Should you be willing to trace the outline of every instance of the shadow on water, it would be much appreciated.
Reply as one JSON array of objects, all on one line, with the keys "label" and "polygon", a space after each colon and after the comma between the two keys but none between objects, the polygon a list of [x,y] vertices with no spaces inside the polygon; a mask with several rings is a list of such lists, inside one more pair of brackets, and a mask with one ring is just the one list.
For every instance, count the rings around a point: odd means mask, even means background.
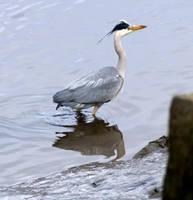
[{"label": "shadow on water", "polygon": [[[61,127],[67,128],[68,131],[56,132],[57,138],[53,146],[59,148],[66,150],[71,150],[81,152],[82,155],[103,155],[108,158],[116,155],[116,157],[112,160],[116,160],[120,158],[125,155],[125,150],[123,138],[121,131],[118,129],[117,125],[110,126],[108,122],[106,122],[102,119],[95,117],[93,121],[87,122],[85,115],[81,113],[77,113],[76,120],[77,124],[71,126],[69,125]],[[73,130],[69,132],[69,128]],[[57,136],[60,134],[61,136]]]}]

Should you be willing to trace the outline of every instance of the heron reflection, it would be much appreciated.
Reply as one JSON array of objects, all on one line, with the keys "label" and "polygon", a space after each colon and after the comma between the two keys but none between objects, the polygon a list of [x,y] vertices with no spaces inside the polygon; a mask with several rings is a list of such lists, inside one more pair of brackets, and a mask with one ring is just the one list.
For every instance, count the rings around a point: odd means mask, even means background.
[{"label": "heron reflection", "polygon": [[[125,150],[123,138],[121,131],[118,129],[117,125],[111,125],[103,120],[95,117],[93,121],[87,123],[85,115],[78,113],[77,118],[76,116],[77,123],[76,125],[68,126],[62,126],[68,130],[61,132],[56,132],[57,135],[59,135],[53,145],[55,147],[61,148],[65,150],[71,150],[81,152],[82,155],[103,155],[108,158],[114,156],[113,160],[116,160],[120,158],[125,154]],[[69,128],[73,130],[69,131]]]}]

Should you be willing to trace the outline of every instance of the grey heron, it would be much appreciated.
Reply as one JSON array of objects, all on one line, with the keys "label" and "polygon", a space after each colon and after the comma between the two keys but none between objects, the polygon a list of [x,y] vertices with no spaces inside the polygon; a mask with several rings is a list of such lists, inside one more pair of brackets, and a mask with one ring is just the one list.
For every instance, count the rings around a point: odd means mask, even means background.
[{"label": "grey heron", "polygon": [[121,38],[133,32],[147,27],[143,25],[137,26],[131,25],[127,22],[125,20],[121,20],[119,24],[118,24],[106,35],[104,37],[108,35],[114,34],[114,49],[118,56],[118,62],[116,67],[112,67],[110,66],[99,69],[99,71],[87,75],[81,78],[76,81],[69,84],[66,88],[61,91],[57,92],[53,97],[53,101],[58,104],[56,108],[57,109],[62,106],[70,107],[78,111],[91,107],[94,107],[92,114],[94,117],[96,112],[100,107],[102,105],[110,101],[116,97],[120,91],[124,82],[126,66],[126,54],[122,46]]}]

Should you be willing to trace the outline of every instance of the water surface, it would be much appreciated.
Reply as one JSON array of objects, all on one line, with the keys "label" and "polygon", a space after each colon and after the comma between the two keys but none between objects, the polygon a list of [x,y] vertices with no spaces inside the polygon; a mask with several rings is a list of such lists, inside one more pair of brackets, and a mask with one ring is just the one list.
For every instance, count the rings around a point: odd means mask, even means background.
[{"label": "water surface", "polygon": [[[193,78],[193,61],[192,57],[193,49],[192,2],[179,0],[161,1],[148,0],[144,1],[118,1],[112,0],[105,1],[67,0],[63,1],[57,0],[49,0],[45,1],[39,0],[0,0],[0,101],[0,185],[8,185],[26,180],[32,177],[43,176],[58,171],[64,170],[70,167],[92,162],[106,162],[116,159],[124,160],[132,157],[134,153],[149,141],[157,138],[167,132],[168,108],[173,95],[192,92]],[[99,39],[110,30],[121,19],[125,19],[134,24],[145,24],[148,28],[129,35],[123,39],[124,46],[127,53],[127,72],[123,91],[116,100],[101,107],[97,114],[97,118],[93,120],[90,109],[84,112],[85,116],[76,116],[71,110],[67,109],[56,111],[55,106],[52,102],[52,95],[57,91],[62,89],[71,81],[91,71],[96,70],[103,66],[116,65],[117,59],[113,49],[112,37],[105,39],[100,45],[96,44]]]}]

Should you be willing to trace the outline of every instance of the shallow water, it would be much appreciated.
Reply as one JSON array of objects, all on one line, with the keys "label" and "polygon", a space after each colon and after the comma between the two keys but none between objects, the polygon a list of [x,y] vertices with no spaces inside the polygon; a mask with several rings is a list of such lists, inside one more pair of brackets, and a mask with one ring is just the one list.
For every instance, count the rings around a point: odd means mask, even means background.
[{"label": "shallow water", "polygon": [[[157,187],[157,190],[161,191],[162,178],[165,170],[165,165],[167,158],[166,151],[162,149],[162,151],[158,151],[141,159],[135,159],[127,161],[123,161],[104,163],[93,163],[71,168],[62,172],[53,174],[49,176],[27,181],[22,183],[7,187],[0,188],[0,200],[25,200],[23,199],[37,200],[41,199],[48,200],[63,199],[67,200],[76,199],[91,199],[98,200],[96,199],[106,200],[104,199],[115,200],[119,199],[123,200],[127,199],[132,200],[142,200],[151,199],[151,194]],[[156,200],[160,199],[159,194],[158,197],[154,196]]]},{"label": "shallow water", "polygon": [[[172,95],[192,92],[193,80],[193,62],[192,55],[193,51],[192,22],[193,15],[192,10],[193,2],[180,0],[160,1],[149,0],[145,1],[120,1],[84,0],[49,0],[45,1],[37,0],[0,0],[0,42],[1,46],[0,57],[0,106],[1,110],[0,119],[0,185],[7,185],[23,181],[33,177],[43,176],[75,166],[95,161],[100,162],[106,162],[116,159],[124,160],[129,158],[146,143],[166,133],[167,129],[168,109]],[[126,37],[123,41],[128,56],[127,73],[123,91],[116,100],[101,107],[97,114],[98,119],[93,120],[89,109],[83,113],[87,116],[76,116],[71,110],[67,109],[56,111],[55,106],[52,102],[52,96],[55,92],[64,88],[67,83],[91,71],[96,70],[103,66],[116,65],[117,58],[113,51],[112,37],[105,39],[100,45],[96,44],[99,39],[110,30],[120,19],[125,19],[134,24],[143,24],[149,27]]]}]

